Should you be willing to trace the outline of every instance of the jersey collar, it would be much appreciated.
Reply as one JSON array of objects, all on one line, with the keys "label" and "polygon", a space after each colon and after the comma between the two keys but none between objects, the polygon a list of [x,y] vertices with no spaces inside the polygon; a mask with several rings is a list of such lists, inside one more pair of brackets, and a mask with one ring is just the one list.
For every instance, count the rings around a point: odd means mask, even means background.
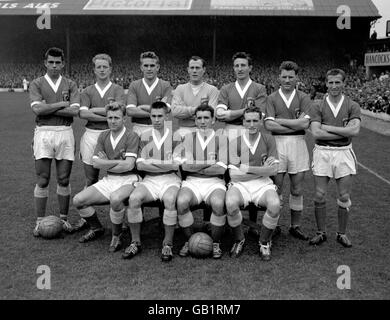
[{"label": "jersey collar", "polygon": [[253,155],[255,154],[257,147],[259,143],[261,137],[261,133],[259,132],[258,136],[254,144],[252,146],[250,143],[247,137],[246,138],[246,134],[243,134],[243,139],[245,143],[248,147],[252,154]]},{"label": "jersey collar", "polygon": [[202,136],[200,134],[199,130],[197,130],[197,137],[203,151],[204,151],[211,140],[215,135],[215,131],[213,130],[211,134],[210,133],[210,137],[209,135],[205,141]]},{"label": "jersey collar", "polygon": [[287,99],[283,92],[281,88],[279,88],[279,93],[281,97],[285,103],[287,108],[289,109],[292,102],[294,98],[296,93],[296,89],[293,90],[292,94],[291,94],[289,99]]},{"label": "jersey collar", "polygon": [[245,94],[247,91],[252,82],[252,81],[250,78],[247,83],[243,89],[242,90],[237,80],[235,83],[235,86],[242,100],[244,98]]},{"label": "jersey collar", "polygon": [[59,87],[62,80],[62,76],[60,74],[59,78],[58,78],[56,83],[53,82],[51,78],[50,78],[48,74],[44,74],[46,75],[44,77],[54,92],[57,93]]},{"label": "jersey collar", "polygon": [[145,88],[149,96],[150,96],[153,90],[154,90],[158,83],[159,79],[157,76],[155,80],[153,83],[149,88],[149,86],[146,82],[144,78],[142,78],[142,81]]},{"label": "jersey collar", "polygon": [[342,97],[336,107],[330,100],[328,95],[326,98],[326,100],[335,118],[336,118],[339,112],[344,101],[344,95],[342,95]]},{"label": "jersey collar", "polygon": [[102,90],[97,83],[95,83],[95,87],[99,94],[101,98],[103,98],[105,94],[109,89],[111,87],[112,83],[110,80],[109,82]]},{"label": "jersey collar", "polygon": [[167,138],[170,131],[167,127],[165,131],[165,132],[162,138],[159,141],[156,135],[156,130],[154,129],[152,130],[152,134],[153,140],[155,144],[156,145],[158,150],[160,150],[163,144]]},{"label": "jersey collar", "polygon": [[126,129],[125,127],[124,127],[121,133],[120,133],[115,140],[113,137],[111,132],[110,135],[110,139],[112,146],[112,147],[114,151],[116,147],[119,142],[125,133]]}]

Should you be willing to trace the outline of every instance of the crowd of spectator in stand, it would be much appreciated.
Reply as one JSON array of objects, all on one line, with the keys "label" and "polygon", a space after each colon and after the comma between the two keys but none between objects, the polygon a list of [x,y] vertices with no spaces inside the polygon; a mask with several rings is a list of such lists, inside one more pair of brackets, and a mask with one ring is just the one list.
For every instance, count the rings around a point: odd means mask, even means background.
[{"label": "crowd of spectator in stand", "polygon": [[[348,73],[346,92],[353,99],[359,103],[362,108],[376,112],[384,112],[390,114],[390,72],[386,71],[379,75],[373,75],[372,79],[366,79],[365,67],[352,68],[348,65],[342,66]],[[312,99],[321,99],[326,91],[324,72],[335,65],[327,61],[318,62],[310,64],[304,62],[300,63],[299,81],[299,89],[309,94]],[[0,88],[23,88],[22,82],[25,77],[29,82],[42,75],[45,71],[43,64],[0,64]],[[159,77],[170,82],[173,88],[188,81],[188,77],[185,60],[165,60],[161,61]],[[277,63],[264,63],[256,62],[251,76],[254,81],[264,84],[269,95],[279,87],[277,76],[279,67]],[[114,60],[113,73],[113,81],[127,89],[132,81],[141,77],[138,61],[126,62],[118,62]],[[207,82],[220,89],[223,85],[235,80],[231,64],[227,63],[208,67]],[[94,83],[94,77],[91,63],[72,63],[71,72],[67,75],[78,84],[80,90]]]}]

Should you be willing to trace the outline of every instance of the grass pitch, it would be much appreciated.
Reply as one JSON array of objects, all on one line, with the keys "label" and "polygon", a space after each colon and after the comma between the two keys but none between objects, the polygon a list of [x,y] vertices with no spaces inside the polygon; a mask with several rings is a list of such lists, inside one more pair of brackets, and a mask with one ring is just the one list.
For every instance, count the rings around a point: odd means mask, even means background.
[{"label": "grass pitch", "polygon": [[[327,220],[328,241],[319,247],[310,247],[308,243],[294,239],[288,233],[289,215],[285,207],[282,213],[283,234],[274,242],[271,261],[267,263],[260,260],[255,239],[248,237],[244,253],[239,259],[231,259],[227,253],[232,242],[227,232],[222,244],[224,254],[221,260],[185,258],[180,258],[177,254],[184,240],[183,235],[178,231],[174,240],[174,259],[169,263],[161,263],[160,256],[162,230],[157,223],[146,223],[143,229],[143,253],[131,260],[121,260],[121,251],[110,255],[108,248],[111,236],[107,229],[105,236],[91,243],[81,244],[77,241],[81,232],[53,240],[35,239],[32,235],[35,219],[33,208],[33,191],[35,183],[34,163],[31,148],[34,126],[34,116],[30,108],[27,94],[0,93],[0,157],[1,161],[0,172],[0,299],[195,299],[375,299],[390,299],[389,240],[390,221],[389,216],[390,196],[390,186],[360,167],[353,184],[351,217],[348,232],[353,244],[351,249],[342,248],[335,240],[337,224],[335,182],[330,182],[327,200],[328,216]],[[354,140],[354,149],[359,162],[390,181],[390,163],[389,138],[362,128],[359,137]],[[304,187],[304,216],[302,225],[305,232],[313,236],[316,231],[313,206],[314,186],[313,176],[308,172]],[[85,181],[81,161],[75,160],[71,177],[72,195],[81,190]],[[345,264],[351,269],[351,290],[341,290],[337,288],[337,267]],[[41,265],[48,265],[51,271],[51,290],[39,290],[36,285],[38,277],[37,268]],[[55,190],[55,171],[53,166],[47,214],[58,214]],[[98,213],[105,226],[109,228],[108,206],[98,207]],[[80,140],[84,121],[76,118],[74,126],[76,141]],[[71,206],[70,222],[78,220],[77,211]],[[147,209],[146,219],[157,215],[156,209]],[[288,199],[288,180],[286,180],[284,196]],[[312,140],[308,136],[309,150],[313,148]]]}]

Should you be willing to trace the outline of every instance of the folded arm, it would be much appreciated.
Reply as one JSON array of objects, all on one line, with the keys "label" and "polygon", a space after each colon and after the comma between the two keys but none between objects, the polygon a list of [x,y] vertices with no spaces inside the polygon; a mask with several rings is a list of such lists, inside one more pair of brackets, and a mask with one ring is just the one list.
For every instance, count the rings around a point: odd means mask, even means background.
[{"label": "folded arm", "polygon": [[326,131],[330,133],[340,135],[344,137],[353,137],[358,135],[360,130],[360,119],[355,118],[355,119],[350,120],[347,126],[345,127],[339,127],[328,125],[321,125],[321,129]]},{"label": "folded arm", "polygon": [[310,126],[310,130],[314,138],[320,140],[337,140],[342,139],[345,137],[344,136],[337,134],[329,132],[328,131],[323,129],[321,123],[316,121],[314,122],[312,122]]}]

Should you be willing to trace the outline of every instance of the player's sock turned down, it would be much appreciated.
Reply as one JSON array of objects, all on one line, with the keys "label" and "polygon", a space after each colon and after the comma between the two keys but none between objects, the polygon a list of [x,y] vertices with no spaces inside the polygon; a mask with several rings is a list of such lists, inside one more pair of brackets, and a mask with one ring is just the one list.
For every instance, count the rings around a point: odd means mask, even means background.
[{"label": "player's sock turned down", "polygon": [[102,226],[97,216],[96,212],[94,208],[89,206],[89,207],[84,208],[79,210],[80,216],[85,219],[90,226],[93,230],[102,228]]},{"label": "player's sock turned down", "polygon": [[164,239],[163,241],[163,245],[167,245],[171,246],[173,245],[173,241],[174,233],[177,221],[177,211],[175,210],[169,210],[165,209],[163,215],[163,221],[165,233]]},{"label": "player's sock turned down", "polygon": [[[59,207],[60,213],[61,216],[67,216],[69,211],[70,198],[71,192],[71,186],[69,185],[64,187],[59,185],[57,185],[57,194]],[[66,218],[64,219],[65,221],[66,219]],[[60,218],[63,219],[62,217]]]},{"label": "player's sock turned down", "polygon": [[129,224],[130,229],[132,238],[132,242],[142,243],[141,242],[140,236],[141,230],[141,224],[143,219],[142,210],[141,208],[128,208],[127,213]]},{"label": "player's sock turned down", "polygon": [[317,226],[318,231],[325,231],[326,223],[326,203],[324,202],[316,202],[315,200],[314,204],[315,210],[315,214]]},{"label": "player's sock turned down", "polygon": [[211,228],[211,238],[212,236],[214,242],[220,242],[224,231],[224,226],[226,222],[226,215],[218,216],[213,211],[210,218]]},{"label": "player's sock turned down", "polygon": [[347,200],[349,201],[345,201],[343,202],[338,199],[337,201],[338,207],[338,233],[345,234],[346,232],[347,225],[349,216],[349,213],[351,205],[352,204],[350,199]]},{"label": "player's sock turned down", "polygon": [[[233,233],[235,242],[240,241],[244,239],[244,235],[242,225],[242,219],[243,221],[242,214],[242,213],[239,209],[238,212],[236,214],[228,215],[227,219],[228,221],[229,226],[232,228]],[[256,213],[257,215],[257,210]],[[257,216],[256,219],[257,221]]]},{"label": "player's sock turned down", "polygon": [[48,187],[42,188],[37,185],[36,185],[34,190],[34,194],[35,212],[37,217],[44,217],[45,215],[47,201],[49,193]]},{"label": "player's sock turned down", "polygon": [[114,236],[118,236],[121,234],[122,230],[122,224],[124,216],[125,210],[124,208],[118,211],[116,211],[111,208],[110,209],[110,219],[112,223],[112,233]]},{"label": "player's sock turned down", "polygon": [[260,235],[259,242],[264,245],[268,243],[271,239],[272,234],[274,229],[276,228],[279,218],[279,214],[276,215],[272,213],[267,209],[263,217],[261,230]]},{"label": "player's sock turned down", "polygon": [[303,196],[295,196],[290,194],[289,201],[290,210],[291,214],[291,226],[293,227],[298,226],[300,225],[303,208]]},{"label": "player's sock turned down", "polygon": [[191,211],[189,211],[185,213],[180,215],[179,213],[178,218],[178,219],[180,227],[181,227],[184,234],[187,240],[190,238],[193,233],[192,224],[193,226],[194,220],[194,219]]}]

